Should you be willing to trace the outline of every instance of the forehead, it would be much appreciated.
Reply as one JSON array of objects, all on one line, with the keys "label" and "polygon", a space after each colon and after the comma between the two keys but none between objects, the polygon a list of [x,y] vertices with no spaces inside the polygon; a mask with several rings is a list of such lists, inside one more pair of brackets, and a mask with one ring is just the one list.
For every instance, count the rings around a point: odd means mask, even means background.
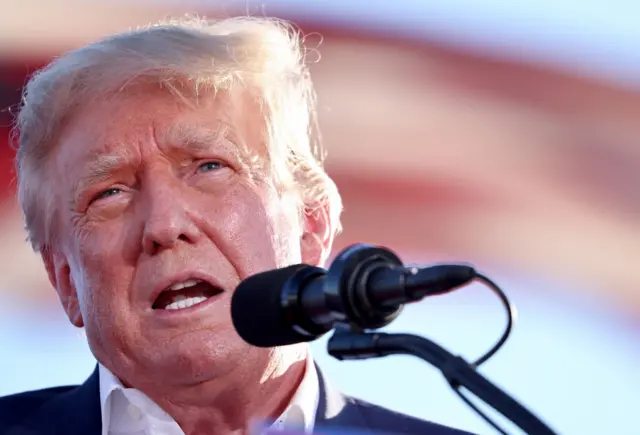
[{"label": "forehead", "polygon": [[254,143],[264,129],[264,120],[260,115],[259,105],[246,94],[221,92],[215,95],[209,94],[200,95],[197,99],[182,99],[162,90],[141,88],[84,105],[73,113],[67,120],[58,141],[66,160],[70,157],[88,157],[107,152],[122,151],[146,141],[155,141],[159,145],[201,139],[205,140],[212,132],[230,131],[248,143]]}]

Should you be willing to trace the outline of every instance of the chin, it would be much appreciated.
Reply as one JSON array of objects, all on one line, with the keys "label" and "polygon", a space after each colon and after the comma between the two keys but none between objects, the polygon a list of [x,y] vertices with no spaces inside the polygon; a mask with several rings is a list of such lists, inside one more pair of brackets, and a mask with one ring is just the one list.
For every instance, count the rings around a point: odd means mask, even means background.
[{"label": "chin", "polygon": [[260,354],[264,352],[268,359],[269,349],[261,349],[252,347],[243,342],[236,334],[216,334],[206,331],[195,331],[184,334],[167,344],[157,353],[151,365],[153,371],[159,368],[162,372],[157,376],[170,376],[173,380],[183,383],[199,383],[215,378],[225,376],[243,366],[251,365],[254,369],[257,361],[247,364],[250,360],[261,359]]}]

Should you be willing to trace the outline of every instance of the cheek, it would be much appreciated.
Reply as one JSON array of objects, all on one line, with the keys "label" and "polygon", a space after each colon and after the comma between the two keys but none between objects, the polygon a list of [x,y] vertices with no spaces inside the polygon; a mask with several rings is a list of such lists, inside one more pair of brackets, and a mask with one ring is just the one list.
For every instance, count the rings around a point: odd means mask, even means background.
[{"label": "cheek", "polygon": [[227,245],[222,247],[230,256],[229,260],[235,265],[241,278],[267,270],[291,264],[299,257],[299,244],[291,243],[295,238],[295,229],[291,224],[283,206],[275,194],[268,189],[254,186],[241,185],[228,193],[222,202],[215,219],[210,220],[220,232],[223,245]]},{"label": "cheek", "polygon": [[81,310],[85,326],[85,333],[90,347],[95,355],[103,355],[106,349],[118,348],[126,350],[131,346],[127,344],[133,342],[131,338],[140,328],[139,321],[130,307],[128,289],[134,275],[134,269],[121,261],[116,260],[105,245],[105,249],[81,249],[82,264],[78,271],[79,282],[77,288]]},{"label": "cheek", "polygon": [[109,222],[103,222],[93,228],[86,228],[77,234],[76,251],[80,260],[75,268],[77,279],[77,289],[83,311],[90,311],[101,315],[123,305],[127,296],[126,291],[133,276],[135,263],[126,260],[126,243],[131,243],[131,238],[127,237],[123,224],[116,220]]},{"label": "cheek", "polygon": [[302,223],[299,212],[299,203],[296,196],[292,195],[288,195],[281,199],[279,198],[273,203],[278,205],[273,208],[272,216],[273,216],[275,230],[279,237],[279,242],[278,244],[283,251],[282,256],[284,263],[279,265],[279,267],[287,266],[301,262],[301,241],[303,234],[302,227]]},{"label": "cheek", "polygon": [[130,212],[121,214],[117,219],[98,221],[87,220],[83,225],[77,225],[78,229],[74,235],[76,241],[76,247],[83,261],[83,268],[93,274],[100,273],[103,269],[112,270],[120,264],[134,264],[137,260],[142,244],[141,239],[142,227],[135,224],[134,215]]}]

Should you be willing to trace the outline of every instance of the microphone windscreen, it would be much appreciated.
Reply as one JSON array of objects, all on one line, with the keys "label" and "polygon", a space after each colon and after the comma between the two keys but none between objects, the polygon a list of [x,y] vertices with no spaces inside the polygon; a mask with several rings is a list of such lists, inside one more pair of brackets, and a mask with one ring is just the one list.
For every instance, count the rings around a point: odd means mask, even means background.
[{"label": "microphone windscreen", "polygon": [[296,332],[287,318],[282,301],[283,290],[288,280],[302,270],[313,266],[299,264],[283,268],[265,272],[253,275],[242,281],[236,289],[232,297],[231,308],[232,321],[236,331],[245,342],[258,347],[272,347],[288,345],[308,341],[312,339]]}]

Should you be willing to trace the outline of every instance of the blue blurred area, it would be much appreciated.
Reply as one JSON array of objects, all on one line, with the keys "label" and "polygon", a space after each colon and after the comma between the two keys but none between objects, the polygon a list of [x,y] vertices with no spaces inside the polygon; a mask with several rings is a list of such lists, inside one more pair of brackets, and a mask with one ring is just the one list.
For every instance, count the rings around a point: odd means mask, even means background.
[{"label": "blue blurred area", "polygon": [[423,0],[320,0],[316,1],[278,0],[274,1],[246,1],[248,12],[259,13],[263,10],[274,15],[281,13],[308,20],[311,16],[315,22],[323,21],[332,25],[344,25],[350,28],[374,29],[386,33],[430,40],[534,63],[551,65],[597,78],[614,81],[640,90],[640,26],[637,21],[640,16],[640,2],[633,0],[588,1],[580,0],[484,0],[451,0],[447,1]]},{"label": "blue blurred area", "polygon": [[[481,369],[483,374],[527,405],[563,434],[638,434],[635,415],[640,399],[640,353],[637,330],[614,315],[602,301],[585,302],[584,297],[573,298],[546,283],[523,279],[512,279],[502,276],[501,283],[519,308],[519,319],[513,334],[503,349]],[[4,351],[0,363],[0,395],[31,389],[81,382],[90,374],[95,364],[81,332],[69,324],[61,309],[37,310],[11,298],[9,291],[0,310],[0,347]],[[400,411],[483,434],[495,433],[456,397],[437,372],[420,361],[407,357],[388,357],[383,359],[353,362],[339,362],[326,354],[326,337],[312,344],[314,355],[330,379],[343,391]],[[409,307],[388,330],[416,333],[433,339],[445,347],[471,360],[488,349],[500,333],[504,323],[504,314],[498,301],[487,289],[475,284],[455,294],[434,298]]]}]

